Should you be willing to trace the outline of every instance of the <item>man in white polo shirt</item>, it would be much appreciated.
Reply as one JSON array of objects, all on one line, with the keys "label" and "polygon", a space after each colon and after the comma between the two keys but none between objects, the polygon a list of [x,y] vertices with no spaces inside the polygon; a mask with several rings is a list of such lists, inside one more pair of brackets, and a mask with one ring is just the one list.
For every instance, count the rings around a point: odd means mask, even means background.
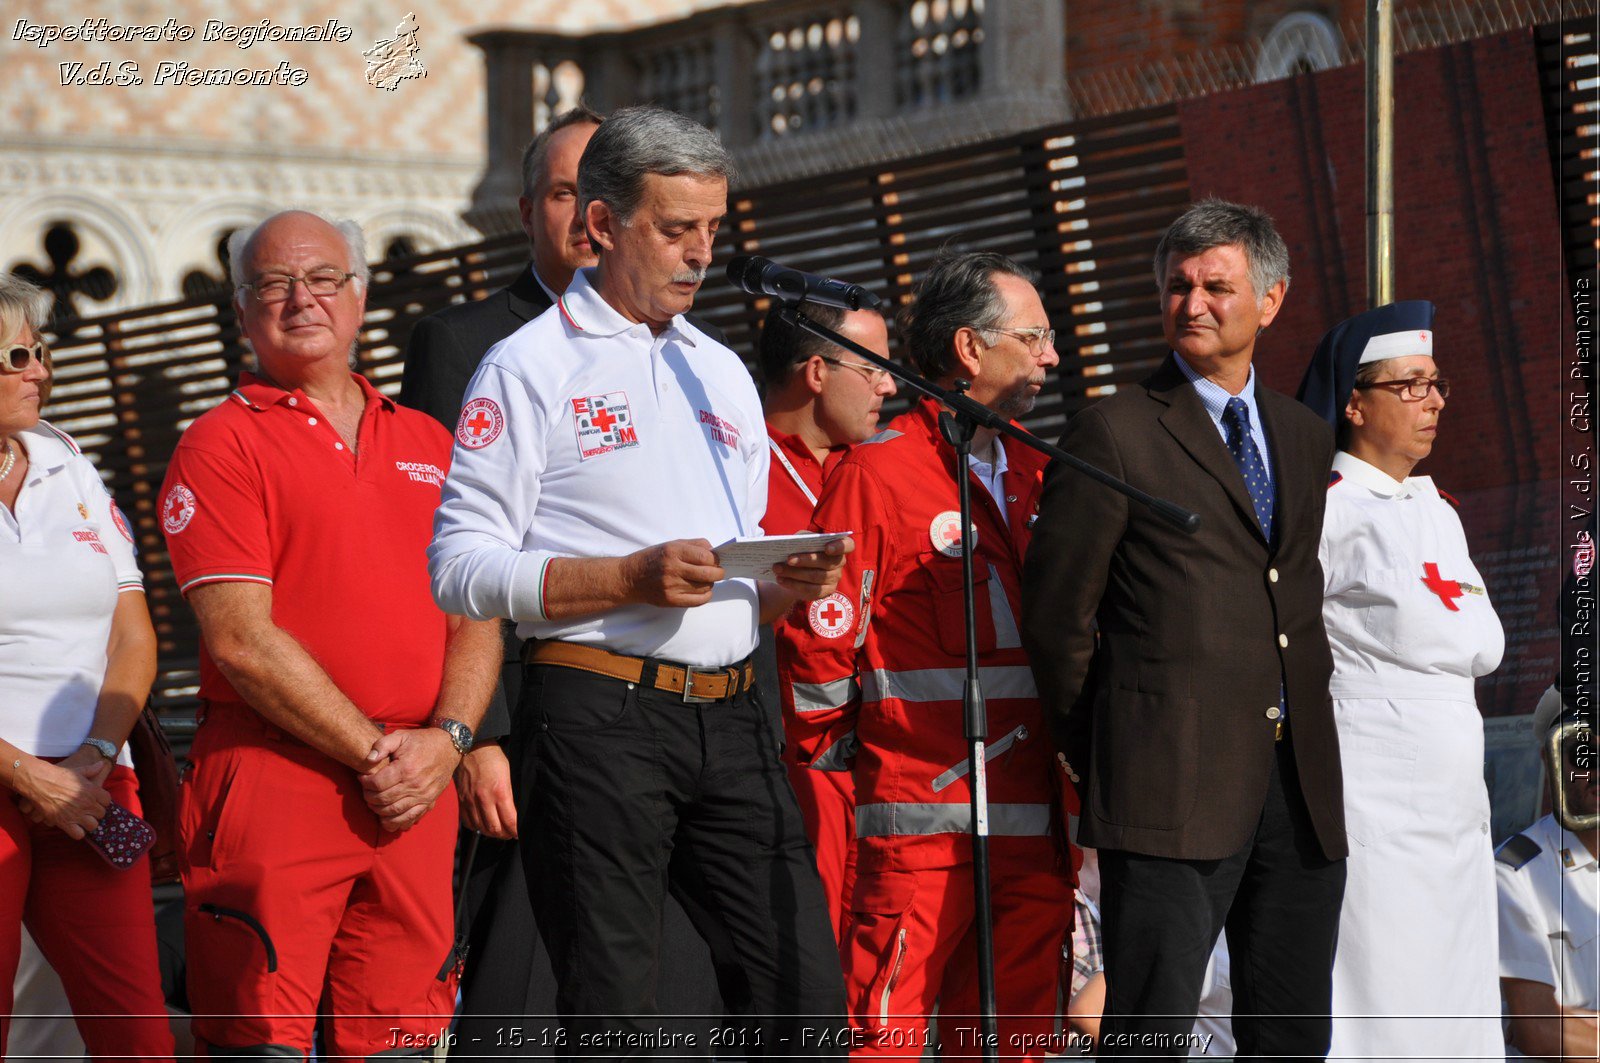
[{"label": "man in white polo shirt", "polygon": [[530,643],[519,715],[536,729],[519,766],[518,815],[534,912],[553,959],[567,1046],[580,1052],[652,1047],[662,902],[669,877],[723,922],[741,957],[754,1014],[772,1019],[746,1028],[735,1048],[749,1054],[803,1050],[802,1026],[844,1013],[841,977],[821,889],[782,763],[777,725],[750,688],[757,626],[795,603],[832,594],[848,540],[829,554],[792,558],[775,584],[725,578],[710,546],[739,535],[758,535],[767,497],[768,451],[761,404],[739,358],[683,319],[711,261],[711,244],[725,211],[732,162],[713,134],[686,118],[650,107],[617,112],[597,130],[579,166],[579,201],[600,265],[578,272],[557,306],[492,350],[467,388],[454,460],[429,553],[435,596],[475,617],[510,617]]}]

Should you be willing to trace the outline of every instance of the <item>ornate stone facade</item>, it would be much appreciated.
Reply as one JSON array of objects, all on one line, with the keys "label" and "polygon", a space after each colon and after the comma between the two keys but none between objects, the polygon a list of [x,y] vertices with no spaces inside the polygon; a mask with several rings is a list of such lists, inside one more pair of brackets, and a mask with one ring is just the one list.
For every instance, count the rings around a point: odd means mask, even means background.
[{"label": "ornate stone facade", "polygon": [[[397,240],[418,251],[464,242],[477,235],[460,219],[484,166],[485,87],[481,55],[464,36],[502,25],[581,33],[683,16],[705,0],[591,0],[583,5],[544,0],[402,0],[393,4],[189,0],[59,0],[55,3],[10,5],[0,21],[0,62],[8,85],[0,97],[0,270],[24,266],[69,285],[99,267],[114,279],[106,299],[103,285],[81,285],[74,302],[84,314],[181,297],[186,277],[222,276],[216,248],[224,233],[296,204],[355,219],[367,229],[371,254],[379,257]],[[416,16],[418,60],[427,73],[386,90],[367,84],[365,51],[393,36],[409,11]],[[242,70],[273,80],[271,84],[191,84]],[[286,40],[278,31],[299,27],[332,29],[328,40]],[[65,226],[78,241],[67,259],[59,235],[46,250],[46,234]],[[130,26],[156,28],[157,40],[127,39]]]}]

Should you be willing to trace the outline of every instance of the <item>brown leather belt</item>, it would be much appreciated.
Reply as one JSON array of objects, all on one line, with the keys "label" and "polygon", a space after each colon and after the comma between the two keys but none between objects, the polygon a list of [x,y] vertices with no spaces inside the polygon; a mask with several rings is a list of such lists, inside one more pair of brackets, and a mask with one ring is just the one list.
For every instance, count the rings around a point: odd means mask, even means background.
[{"label": "brown leather belt", "polygon": [[728,667],[713,669],[702,669],[675,663],[622,655],[596,647],[555,640],[546,641],[528,640],[523,649],[523,663],[565,667],[635,683],[644,682],[647,670],[654,669],[654,677],[647,682],[656,689],[680,695],[685,703],[707,703],[727,700],[754,685],[754,667],[750,659]]}]

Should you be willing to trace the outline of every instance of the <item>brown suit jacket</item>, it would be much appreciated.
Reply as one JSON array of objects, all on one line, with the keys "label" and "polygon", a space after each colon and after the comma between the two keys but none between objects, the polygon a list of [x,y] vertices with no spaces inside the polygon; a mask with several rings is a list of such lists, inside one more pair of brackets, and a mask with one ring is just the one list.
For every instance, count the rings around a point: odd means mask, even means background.
[{"label": "brown suit jacket", "polygon": [[1242,477],[1198,396],[1170,355],[1155,375],[1092,406],[1074,418],[1061,442],[1063,449],[1158,497],[1167,498],[1201,515],[1199,531],[1187,535],[1120,495],[1057,462],[1047,478],[1024,578],[1023,637],[1058,744],[1076,772],[1083,806],[1078,840],[1087,845],[1180,859],[1217,859],[1239,852],[1250,838],[1262,809],[1274,756],[1274,719],[1283,677],[1298,773],[1321,850],[1330,859],[1345,855],[1341,770],[1328,686],[1332,662],[1322,618],[1323,578],[1317,555],[1334,442],[1328,425],[1296,401],[1258,386],[1257,399],[1277,487],[1272,544],[1263,536]]}]

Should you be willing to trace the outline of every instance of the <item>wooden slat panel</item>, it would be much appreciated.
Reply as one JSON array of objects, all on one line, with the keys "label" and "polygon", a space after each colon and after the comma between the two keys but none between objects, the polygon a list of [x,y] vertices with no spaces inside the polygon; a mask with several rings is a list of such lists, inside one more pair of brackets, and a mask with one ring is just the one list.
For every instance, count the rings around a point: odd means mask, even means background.
[{"label": "wooden slat panel", "polygon": [[[1061,385],[1043,395],[1029,426],[1054,439],[1069,413],[1106,388],[1140,377],[1161,355],[1149,288],[1149,256],[1161,229],[1188,200],[1176,108],[1165,106],[1056,126],[900,162],[735,192],[716,250],[718,264],[737,253],[760,253],[800,268],[866,284],[897,306],[909,300],[912,282],[945,246],[999,249],[1041,269],[1047,308],[1062,337]],[[196,633],[192,615],[175,590],[159,524],[158,491],[175,439],[194,418],[228,395],[246,355],[226,292],[207,298],[184,300],[63,323],[56,333],[57,388],[47,416],[80,439],[133,522],[162,652],[156,702],[179,735],[194,706]],[[520,233],[374,265],[358,365],[386,394],[396,392],[405,344],[415,320],[450,304],[484,296],[505,285],[526,262],[526,243]],[[766,301],[747,297],[714,275],[696,309],[725,331],[733,347],[748,358]]]}]

